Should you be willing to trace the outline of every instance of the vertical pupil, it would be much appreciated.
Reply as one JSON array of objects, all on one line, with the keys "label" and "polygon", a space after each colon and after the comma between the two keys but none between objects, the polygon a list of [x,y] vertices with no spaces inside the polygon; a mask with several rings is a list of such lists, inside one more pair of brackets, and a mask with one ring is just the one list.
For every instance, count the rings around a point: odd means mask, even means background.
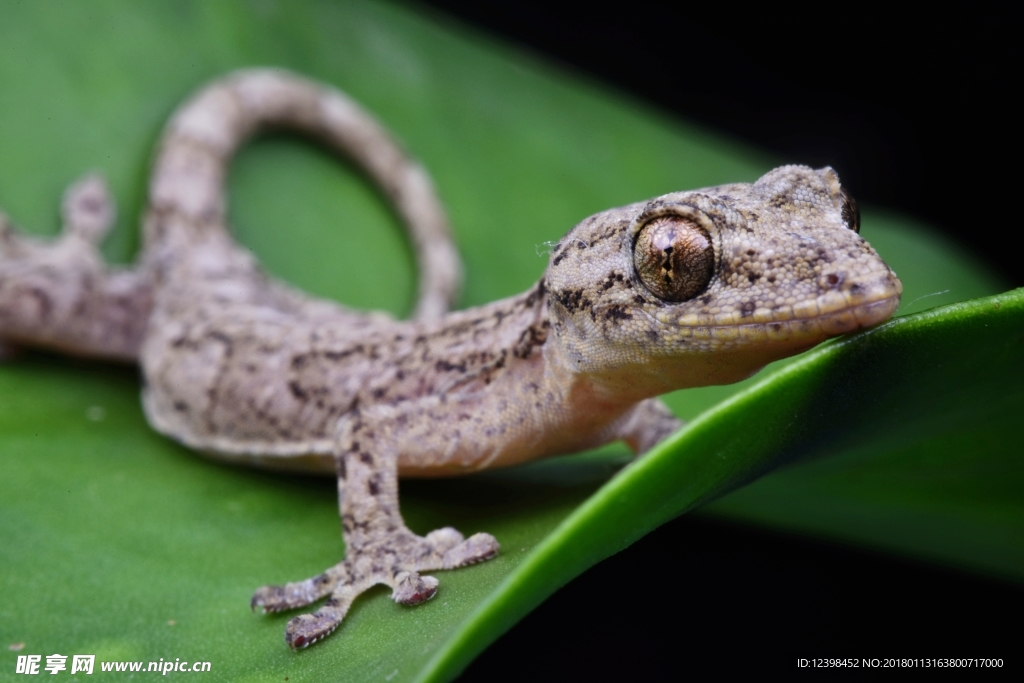
[{"label": "vertical pupil", "polygon": [[653,294],[668,301],[682,301],[695,295],[706,287],[711,278],[714,265],[714,254],[710,239],[706,231],[691,221],[677,216],[666,216],[654,219],[641,229],[634,247],[634,262],[640,279]]}]

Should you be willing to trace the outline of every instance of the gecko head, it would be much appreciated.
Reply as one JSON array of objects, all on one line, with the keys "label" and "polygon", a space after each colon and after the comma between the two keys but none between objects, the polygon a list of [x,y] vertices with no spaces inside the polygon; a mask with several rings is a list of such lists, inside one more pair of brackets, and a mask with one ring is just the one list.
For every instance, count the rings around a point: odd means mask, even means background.
[{"label": "gecko head", "polygon": [[735,184],[671,194],[590,217],[575,227],[552,252],[546,278],[554,340],[564,360],[573,369],[594,376],[619,377],[641,385],[645,376],[653,394],[670,389],[739,381],[772,361],[801,352],[830,337],[878,324],[891,316],[898,306],[902,287],[895,274],[859,234],[859,212],[831,167],[817,170],[799,165],[774,169],[752,184]]}]

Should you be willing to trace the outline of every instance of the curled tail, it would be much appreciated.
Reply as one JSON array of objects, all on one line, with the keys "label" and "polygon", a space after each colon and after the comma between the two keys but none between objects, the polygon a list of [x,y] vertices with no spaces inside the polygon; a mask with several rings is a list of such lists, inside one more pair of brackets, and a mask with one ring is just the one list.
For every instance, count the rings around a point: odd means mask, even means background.
[{"label": "curled tail", "polygon": [[413,315],[417,320],[438,317],[448,310],[461,285],[461,263],[449,231],[447,218],[427,174],[368,112],[339,91],[279,69],[253,69],[237,71],[204,87],[177,110],[165,128],[152,172],[145,226],[145,259],[159,261],[188,251],[188,245],[227,229],[225,187],[228,164],[235,151],[251,136],[265,129],[292,129],[312,135],[353,160],[378,185],[403,220],[412,241],[419,268],[418,299]]}]

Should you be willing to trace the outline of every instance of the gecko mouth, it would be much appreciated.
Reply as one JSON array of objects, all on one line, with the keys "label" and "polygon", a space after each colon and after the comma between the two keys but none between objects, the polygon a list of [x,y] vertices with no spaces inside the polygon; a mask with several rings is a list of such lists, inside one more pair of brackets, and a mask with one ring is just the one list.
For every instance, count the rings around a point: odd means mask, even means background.
[{"label": "gecko mouth", "polygon": [[851,288],[844,291],[830,290],[815,299],[786,306],[717,313],[689,314],[670,317],[663,314],[657,316],[660,322],[672,325],[671,337],[688,340],[690,344],[706,340],[709,346],[717,349],[754,343],[814,344],[828,338],[876,325],[890,318],[899,306],[902,290],[901,282],[891,275],[872,287]]},{"label": "gecko mouth", "polygon": [[[899,307],[900,295],[895,295],[885,299],[851,306],[837,310],[820,313],[811,317],[768,322],[718,326],[706,328],[708,338],[726,340],[781,342],[806,340],[815,343],[825,338],[848,333],[876,325],[888,319]],[[698,338],[703,335],[695,334]]]}]

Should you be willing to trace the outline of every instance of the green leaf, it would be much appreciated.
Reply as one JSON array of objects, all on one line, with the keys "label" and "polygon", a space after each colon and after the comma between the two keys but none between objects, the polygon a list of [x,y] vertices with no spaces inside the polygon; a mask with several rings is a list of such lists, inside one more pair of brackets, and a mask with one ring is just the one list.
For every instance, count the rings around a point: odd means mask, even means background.
[{"label": "green leaf", "polygon": [[[340,630],[324,643],[295,654],[282,643],[286,616],[249,615],[247,603],[255,587],[312,576],[343,555],[333,482],[237,469],[210,462],[151,432],[140,413],[136,370],[30,353],[0,369],[0,643],[23,648],[5,651],[0,676],[12,671],[16,654],[96,654],[98,661],[210,661],[215,678],[226,680],[445,680],[559,585],[671,517],[735,488],[783,461],[813,459],[747,486],[709,506],[717,514],[795,528],[1018,578],[1024,546],[1020,449],[1012,418],[1022,408],[1022,293],[924,312],[831,344],[744,384],[683,392],[668,399],[692,424],[655,453],[613,477],[629,456],[621,446],[458,480],[402,482],[403,514],[418,533],[450,523],[467,533],[488,530],[502,541],[502,554],[492,562],[442,574],[438,598],[416,608],[397,607],[382,590],[360,599]],[[431,171],[449,209],[467,265],[466,306],[523,291],[543,272],[546,245],[589,213],[673,190],[754,179],[773,165],[773,159],[649,111],[522,55],[399,7],[367,2],[95,2],[0,4],[0,207],[29,232],[55,233],[60,192],[73,178],[94,167],[107,174],[122,211],[106,252],[114,261],[131,261],[153,143],[172,108],[196,86],[237,66],[285,66],[339,86],[375,112]],[[411,305],[412,261],[394,216],[360,176],[319,149],[291,138],[267,138],[241,152],[229,184],[236,234],[274,273],[316,294],[403,314]],[[997,293],[1001,285],[919,226],[867,209],[863,232],[900,274],[906,287],[904,313]]]}]

